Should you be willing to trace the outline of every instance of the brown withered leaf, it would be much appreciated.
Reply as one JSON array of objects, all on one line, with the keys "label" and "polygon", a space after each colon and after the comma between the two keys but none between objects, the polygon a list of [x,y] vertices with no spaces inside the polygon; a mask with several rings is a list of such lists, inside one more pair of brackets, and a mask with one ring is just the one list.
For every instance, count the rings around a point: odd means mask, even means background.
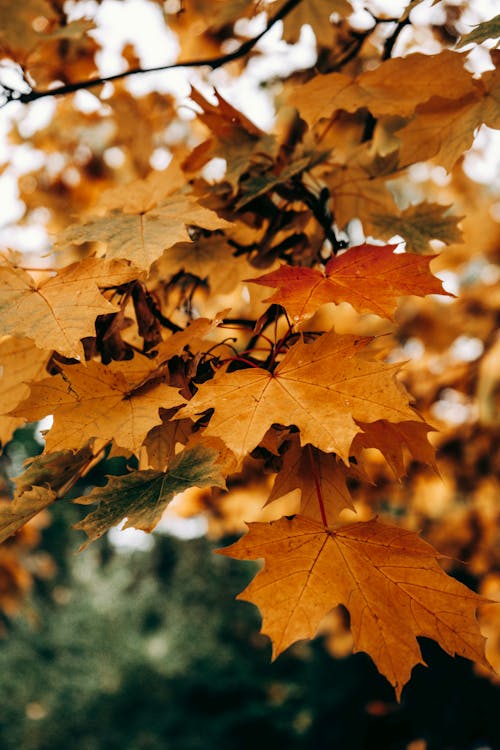
[{"label": "brown withered leaf", "polygon": [[83,358],[82,338],[95,335],[95,320],[98,315],[115,312],[120,309],[106,300],[98,288],[118,286],[139,277],[142,272],[125,261],[112,261],[90,258],[64,268],[55,275],[38,284],[26,271],[11,265],[0,266],[0,320],[4,331],[15,336],[30,338],[46,350],[54,349],[66,357]]},{"label": "brown withered leaf", "polygon": [[248,533],[233,545],[217,552],[238,559],[265,558],[265,566],[238,598],[257,604],[263,616],[262,631],[272,638],[274,658],[297,640],[314,637],[324,616],[340,603],[349,610],[355,651],[365,651],[372,657],[378,669],[394,687],[398,698],[415,665],[423,662],[416,636],[424,636],[436,640],[447,653],[460,655],[487,666],[484,644],[476,617],[477,607],[486,600],[446,574],[438,564],[439,553],[415,533],[373,520],[327,530],[320,524],[299,515],[291,519],[283,518],[272,524],[251,523]]},{"label": "brown withered leaf", "polygon": [[282,266],[277,270],[256,278],[247,280],[264,286],[277,287],[277,291],[264,301],[282,305],[296,322],[309,318],[324,304],[330,302],[348,302],[360,313],[370,312],[392,320],[400,296],[412,295],[423,296],[434,293],[443,294],[442,282],[430,273],[429,264],[434,256],[423,256],[407,253],[394,254],[394,245],[380,246],[363,244],[331,258],[326,265],[324,271],[305,267]]},{"label": "brown withered leaf", "polygon": [[407,393],[394,377],[399,366],[370,361],[356,355],[370,340],[347,335],[341,336],[332,331],[321,336],[313,344],[304,344],[301,340],[291,348],[273,373],[258,367],[228,373],[226,367],[221,368],[212,380],[201,385],[192,400],[175,416],[194,418],[206,409],[216,409],[204,434],[220,437],[235,454],[243,456],[257,446],[268,428],[274,423],[298,426],[302,444],[310,443],[325,452],[336,452],[347,465],[352,440],[360,429],[353,420],[370,421],[387,418],[394,422],[415,419],[416,415],[409,406]]}]

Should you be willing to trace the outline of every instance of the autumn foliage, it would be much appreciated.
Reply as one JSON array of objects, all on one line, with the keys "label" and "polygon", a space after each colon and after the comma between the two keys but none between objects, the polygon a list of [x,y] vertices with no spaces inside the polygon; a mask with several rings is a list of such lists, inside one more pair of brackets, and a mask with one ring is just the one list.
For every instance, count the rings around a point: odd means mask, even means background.
[{"label": "autumn foliage", "polygon": [[[19,90],[3,85],[5,111],[15,110],[10,137],[13,150],[27,143],[52,159],[18,177],[19,193],[26,206],[25,224],[41,216],[50,238],[51,253],[38,258],[4,247],[0,267],[1,441],[5,446],[18,426],[54,415],[44,450],[15,481],[14,495],[0,505],[0,539],[6,540],[59,499],[106,455],[125,456],[130,470],[73,502],[92,506],[77,526],[92,542],[118,523],[151,532],[166,512],[209,514],[211,532],[249,531],[221,553],[239,559],[264,559],[263,567],[240,597],[258,605],[275,657],[298,640],[314,637],[339,605],[355,651],[366,651],[400,696],[415,664],[423,663],[417,637],[434,638],[448,654],[464,656],[491,672],[476,614],[483,603],[494,635],[495,617],[486,599],[447,574],[452,558],[468,561],[493,598],[490,570],[499,562],[494,531],[498,433],[498,230],[491,209],[493,194],[468,176],[464,158],[481,126],[500,127],[498,55],[489,41],[498,34],[498,20],[485,21],[466,34],[458,7],[439,4],[446,20],[432,21],[434,10],[412,0],[399,18],[376,15],[369,2],[354,17],[348,0],[186,2],[157,14],[180,41],[179,63],[198,72],[188,97],[152,91],[133,96],[126,81],[141,64],[130,45],[123,49],[125,74],[110,83],[98,78],[93,20],[67,16],[60,1],[32,0],[17,8],[0,1],[0,46],[6,66],[20,75]],[[314,66],[267,81],[276,112],[272,128],[260,128],[220,92],[231,78],[243,80],[260,49],[249,22],[257,18],[266,34],[282,23],[283,40],[294,46],[305,23],[312,27],[318,49]],[[52,119],[28,137],[21,123],[33,101],[46,98],[56,102]],[[482,345],[478,356],[456,357],[459,336]],[[458,422],[445,417],[450,399],[469,412]],[[457,281],[457,300],[435,274],[445,271]],[[86,87],[93,93],[92,107],[83,107],[74,92]],[[469,53],[484,42],[481,68]],[[480,457],[490,463],[478,478]],[[157,169],[159,154],[171,161]],[[459,493],[471,502],[454,505]]]}]

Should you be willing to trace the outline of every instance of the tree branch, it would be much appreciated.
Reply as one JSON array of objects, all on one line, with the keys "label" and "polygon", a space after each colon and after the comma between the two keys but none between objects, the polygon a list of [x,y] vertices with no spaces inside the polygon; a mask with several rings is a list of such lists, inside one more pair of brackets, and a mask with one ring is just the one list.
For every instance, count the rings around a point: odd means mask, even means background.
[{"label": "tree branch", "polygon": [[44,91],[38,91],[34,89],[25,93],[18,92],[6,85],[0,84],[7,101],[1,103],[0,108],[12,101],[17,101],[23,103],[29,103],[47,97],[62,96],[81,90],[85,90],[134,75],[185,68],[201,67],[205,66],[215,70],[231,62],[244,57],[277,22],[285,18],[302,0],[287,0],[281,8],[274,15],[270,17],[264,29],[256,36],[243,42],[237,49],[230,53],[213,58],[203,58],[189,61],[146,68],[133,68],[114,75],[101,77],[84,81],[75,82]]}]

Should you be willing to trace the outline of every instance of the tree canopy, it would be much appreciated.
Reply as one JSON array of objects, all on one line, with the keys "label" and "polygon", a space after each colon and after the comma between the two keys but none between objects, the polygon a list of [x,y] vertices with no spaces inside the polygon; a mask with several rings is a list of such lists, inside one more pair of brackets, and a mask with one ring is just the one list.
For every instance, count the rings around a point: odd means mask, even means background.
[{"label": "tree canopy", "polygon": [[[53,416],[43,453],[29,463],[0,504],[0,540],[6,540],[59,500],[92,506],[76,526],[91,542],[119,523],[152,532],[165,513],[207,514],[211,533],[249,530],[239,541],[219,552],[240,559],[264,559],[264,566],[240,596],[258,605],[275,656],[298,640],[314,637],[331,611],[343,612],[354,650],[367,652],[399,696],[415,665],[424,663],[417,637],[434,638],[447,653],[468,657],[487,673],[498,656],[494,646],[487,656],[476,613],[481,604],[493,634],[499,617],[488,603],[496,588],[498,493],[499,295],[498,191],[475,174],[499,125],[498,19],[476,19],[474,2],[459,6],[410,0],[394,18],[370,1],[318,0],[144,2],[171,37],[173,61],[145,68],[132,44],[122,47],[122,71],[107,76],[100,68],[99,3],[94,19],[58,0],[32,0],[17,7],[0,1],[0,92],[10,120],[11,163],[24,209],[20,227],[44,226],[47,252],[28,253],[13,243],[0,252],[1,441],[5,446],[20,425]],[[123,458],[128,470],[76,498],[71,488],[105,457]],[[256,62],[270,60],[266,39],[281,33],[280,49],[291,53],[287,71],[256,74]],[[466,560],[483,583],[479,594],[448,574],[451,557]],[[192,71],[189,92],[166,93],[161,83],[175,70]],[[265,126],[245,92],[264,90],[273,115]],[[28,124],[40,99],[53,102],[46,123]],[[293,62],[308,27],[313,64]],[[25,148],[36,164],[15,173],[16,154]],[[146,93],[135,93],[132,80],[157,81]]]}]

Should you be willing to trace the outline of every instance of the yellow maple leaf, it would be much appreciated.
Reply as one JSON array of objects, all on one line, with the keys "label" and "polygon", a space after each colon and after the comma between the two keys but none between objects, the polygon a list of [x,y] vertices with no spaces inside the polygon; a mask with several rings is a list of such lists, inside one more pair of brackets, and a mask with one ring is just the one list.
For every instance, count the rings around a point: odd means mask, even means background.
[{"label": "yellow maple leaf", "polygon": [[202,206],[194,195],[180,190],[172,194],[152,208],[137,208],[130,212],[119,210],[110,211],[107,215],[89,218],[85,223],[71,225],[59,235],[57,245],[61,247],[67,244],[81,244],[85,242],[96,241],[104,243],[106,247],[106,258],[126,258],[142,269],[148,269],[154,261],[158,259],[164,251],[179,242],[191,240],[187,226],[198,226],[211,230],[229,226],[228,222],[221,218],[213,211]]},{"label": "yellow maple leaf", "polygon": [[395,132],[400,142],[399,159],[402,167],[417,162],[432,158],[449,172],[459,158],[471,147],[476,129],[483,123],[493,128],[500,128],[500,75],[497,69],[483,74],[480,80],[474,80],[474,89],[463,96],[449,99],[438,95],[417,107],[413,117],[405,126]]},{"label": "yellow maple leaf", "polygon": [[366,448],[376,448],[383,454],[387,462],[397,479],[401,479],[406,473],[404,450],[408,450],[414,460],[430,465],[437,471],[434,448],[429,442],[427,434],[434,429],[424,422],[408,421],[395,424],[383,420],[370,423],[358,423],[364,431],[355,436],[352,447],[352,454],[361,460],[361,451]]},{"label": "yellow maple leaf", "polygon": [[5,336],[0,339],[0,364],[1,368],[0,389],[1,410],[3,414],[0,418],[0,441],[3,446],[10,439],[15,429],[24,423],[24,419],[6,415],[29,395],[29,389],[28,382],[35,382],[46,374],[45,368],[49,357],[48,351],[39,349],[30,339],[21,339],[9,336]]},{"label": "yellow maple leaf", "polygon": [[[285,40],[292,43],[298,41],[303,24],[307,24],[311,26],[315,34],[318,46],[327,48],[332,45],[333,37],[333,26],[329,19],[334,12],[342,16],[349,16],[353,11],[352,5],[347,0],[304,0],[295,6],[286,16],[283,22],[283,36]],[[275,5],[283,5],[283,1]]]},{"label": "yellow maple leaf", "polygon": [[28,337],[46,350],[53,349],[67,357],[83,358],[83,349],[80,339],[89,336],[95,336],[95,320],[98,315],[111,313],[120,309],[107,301],[99,291],[99,287],[117,286],[139,277],[142,273],[127,262],[109,261],[89,258],[64,268],[48,280],[38,283],[26,271],[11,265],[0,266],[0,322],[4,332],[21,337]]},{"label": "yellow maple leaf", "polygon": [[393,378],[399,366],[370,361],[356,355],[368,343],[368,339],[357,339],[353,336],[341,336],[331,331],[309,345],[300,341],[289,350],[274,372],[257,367],[228,373],[226,366],[218,371],[212,380],[201,385],[195,396],[175,417],[195,417],[202,411],[216,407],[205,434],[221,437],[234,453],[243,456],[256,446],[273,423],[296,425],[300,430],[301,444],[310,443],[325,452],[336,452],[347,465],[352,441],[360,429],[353,420],[372,421],[385,418],[394,421],[411,420],[417,417],[408,404],[408,397],[402,385]]},{"label": "yellow maple leaf", "polygon": [[226,237],[219,233],[207,236],[202,236],[195,241],[178,243],[164,252],[162,256],[151,268],[150,281],[158,279],[167,279],[182,270],[203,280],[207,279],[212,295],[228,294],[253,270],[245,256],[234,257],[235,250],[228,242]]},{"label": "yellow maple leaf", "polygon": [[451,655],[457,654],[488,666],[484,653],[484,642],[476,618],[477,607],[486,600],[446,574],[437,563],[438,552],[415,533],[372,520],[330,530],[310,519],[297,516],[291,519],[283,518],[271,524],[259,523],[250,524],[248,533],[233,545],[217,552],[238,559],[265,558],[265,566],[238,598],[255,603],[263,616],[262,631],[272,638],[274,658],[297,640],[314,637],[323,617],[340,603],[349,610],[355,651],[365,651],[372,657],[378,669],[394,686],[398,698],[415,665],[423,662],[416,636],[432,637]]},{"label": "yellow maple leaf", "polygon": [[397,161],[387,158],[387,165],[381,165],[381,170],[378,174],[378,165],[374,165],[358,163],[365,156],[363,152],[359,155],[352,156],[346,165],[335,165],[323,178],[330,191],[335,222],[339,227],[343,228],[354,218],[361,220],[366,234],[372,232],[376,237],[376,227],[373,219],[374,215],[396,216],[400,213],[393,196],[386,183],[397,169]]},{"label": "yellow maple leaf", "polygon": [[61,365],[61,375],[46,378],[32,385],[30,396],[15,408],[13,414],[32,420],[40,419],[49,414],[54,414],[54,423],[46,438],[46,450],[51,451],[80,448],[93,438],[100,438],[105,441],[114,439],[117,445],[138,454],[141,446],[149,430],[161,422],[158,412],[159,407],[169,408],[181,404],[183,400],[175,389],[155,380],[149,385],[145,382],[152,369],[151,362],[144,357],[136,356],[133,361],[113,362],[107,366],[92,360],[85,365]]}]

